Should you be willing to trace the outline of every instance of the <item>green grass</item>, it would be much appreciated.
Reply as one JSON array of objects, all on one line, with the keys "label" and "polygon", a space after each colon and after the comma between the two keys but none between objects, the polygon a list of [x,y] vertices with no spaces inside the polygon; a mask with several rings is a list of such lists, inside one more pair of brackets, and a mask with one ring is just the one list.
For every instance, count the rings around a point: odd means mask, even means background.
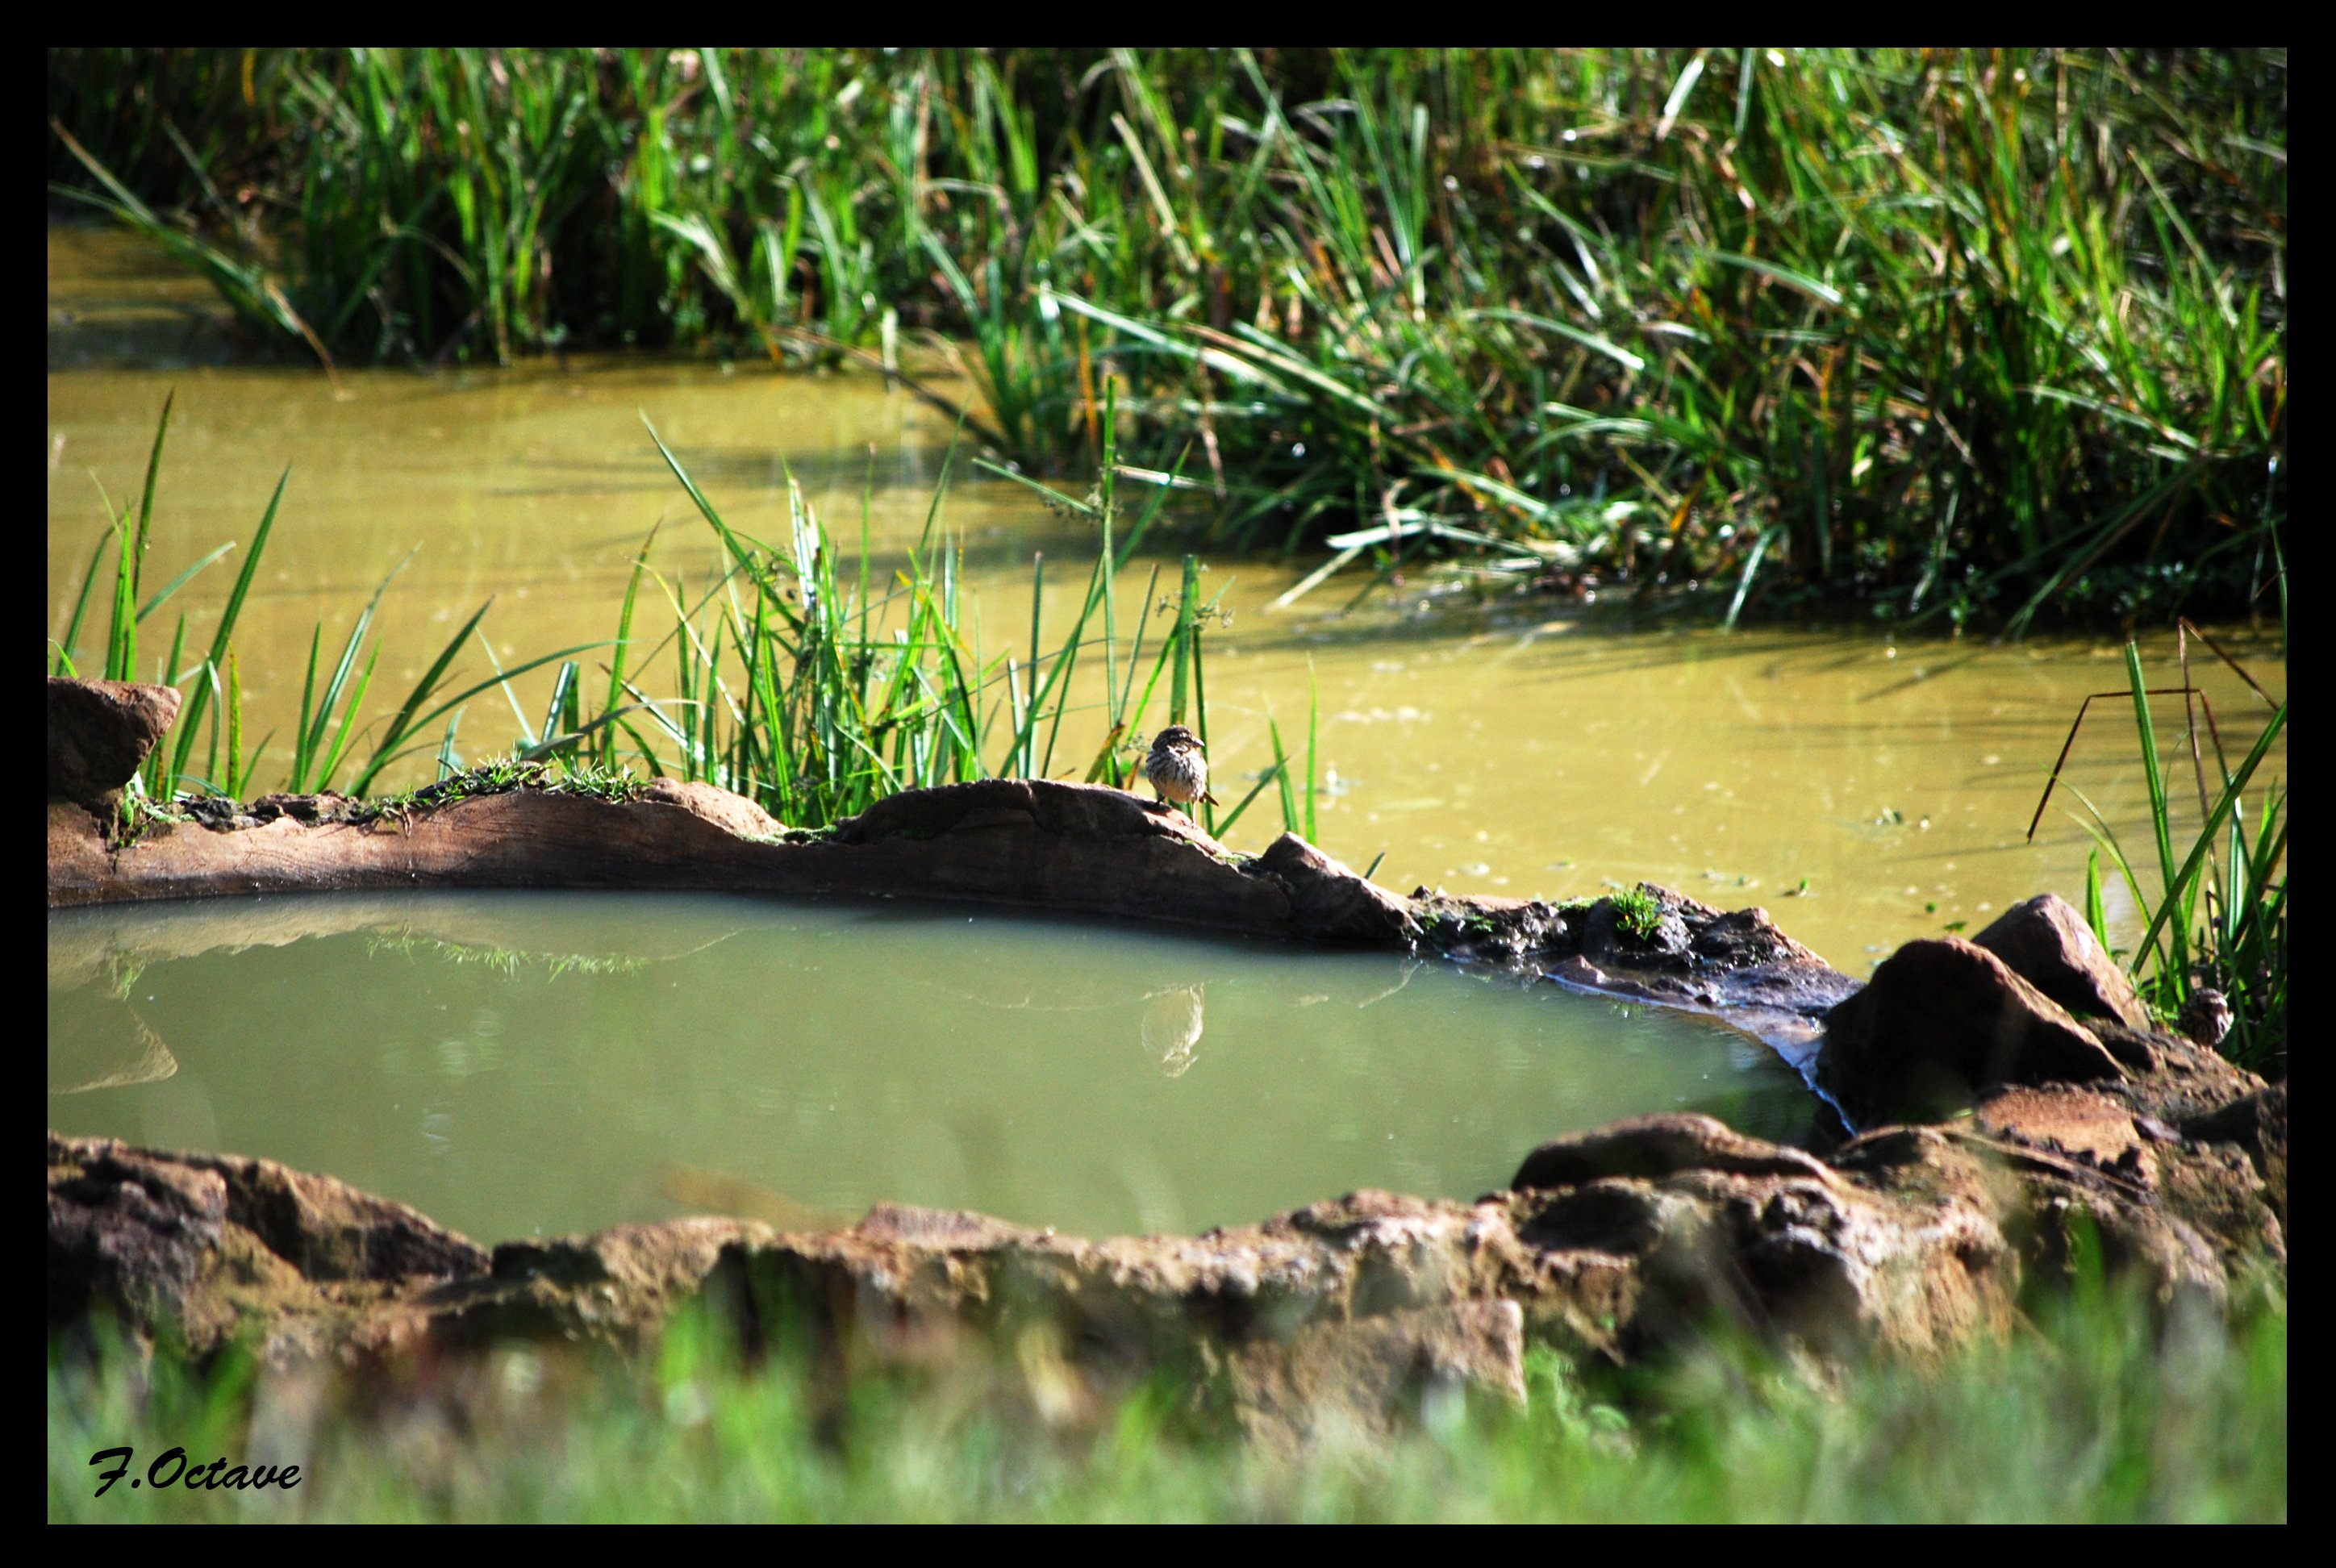
[{"label": "green grass", "polygon": [[1643,940],[1650,940],[1655,935],[1660,917],[1660,910],[1657,900],[1645,885],[1616,892],[1611,899],[1618,926]]},{"label": "green grass", "polygon": [[[2149,825],[2156,877],[2153,886],[2137,868],[2106,818],[2073,786],[2089,818],[2074,818],[2097,842],[2088,864],[2085,906],[2088,921],[2106,950],[2111,943],[2101,883],[2103,852],[2123,881],[2146,926],[2136,949],[2119,953],[2146,1003],[2161,1020],[2175,1021],[2195,989],[2209,987],[2223,993],[2232,1008],[2231,1028],[2218,1048],[2240,1066],[2283,1080],[2288,1059],[2288,792],[2285,779],[2258,781],[2261,766],[2285,732],[2287,704],[2272,702],[2243,668],[2238,672],[2272,711],[2261,735],[2234,767],[2225,754],[2211,706],[2191,686],[2187,625],[2183,628],[2179,687],[2151,688],[2135,644],[2126,645],[2125,662],[2137,745],[2149,799]],[[2160,750],[2151,697],[2182,696],[2186,724],[2171,755]],[[2180,754],[2187,751],[2199,809],[2195,824],[2175,822],[2184,782]],[[2061,758],[2073,747],[2085,714],[2081,709]],[[2060,784],[2057,766],[2044,799]]]},{"label": "green grass", "polygon": [[[1793,1361],[1728,1337],[1660,1368],[1588,1380],[1546,1349],[1529,1354],[1527,1406],[1435,1399],[1392,1441],[1329,1441],[1292,1460],[1244,1446],[1165,1380],[1081,1410],[1064,1404],[1059,1372],[1041,1349],[939,1373],[864,1374],[842,1391],[783,1355],[748,1373],[688,1316],[641,1368],[535,1349],[504,1349],[471,1368],[450,1363],[406,1396],[258,1373],[238,1355],[200,1376],[163,1355],[144,1379],[116,1356],[98,1371],[53,1348],[48,1376],[47,1510],[50,1520],[308,1519],[686,1520],[1758,1520],[2283,1521],[2287,1516],[2287,1331],[2284,1301],[2251,1300],[2226,1324],[2204,1312],[2152,1313],[2123,1292],[2078,1287],[2007,1345],[1969,1347],[1931,1369],[1871,1363],[1813,1379]],[[195,1458],[300,1464],[299,1486],[264,1494],[114,1489],[99,1498],[90,1455],[128,1444],[135,1475],[173,1445]]]},{"label": "green grass", "polygon": [[[232,638],[289,483],[289,469],[280,477],[245,551],[208,652],[196,663],[186,660],[184,617],[178,620],[169,653],[148,668],[138,664],[138,628],[147,618],[207,568],[238,548],[232,540],[206,553],[141,605],[138,599],[153,498],[175,394],[165,399],[146,472],[137,527],[105,502],[110,526],[93,551],[62,640],[49,643],[46,660],[50,676],[79,676],[80,636],[109,541],[116,541],[103,678],[178,686],[184,699],[177,723],[123,794],[122,830],[131,837],[150,820],[172,818],[174,803],[191,794],[239,799],[257,793],[257,771],[273,734],[245,751],[239,671]],[[505,670],[486,652],[494,674],[447,696],[456,657],[487,612],[484,604],[458,630],[385,725],[359,726],[359,716],[380,652],[377,643],[358,667],[379,602],[403,567],[403,561],[383,579],[318,686],[322,620],[312,633],[286,790],[316,794],[337,787],[362,797],[383,770],[427,745],[414,737],[441,716],[453,716],[440,750],[442,774],[458,770],[452,742],[462,703],[494,687],[509,695],[509,677],[582,650],[572,647]],[[369,738],[373,750],[346,786],[336,781],[342,764],[355,761],[355,744]],[[545,745],[528,731],[526,760],[552,752],[577,737],[560,736]],[[209,748],[200,772],[194,766],[195,747],[207,733]],[[572,680],[573,663],[563,667],[562,694]]]},{"label": "green grass", "polygon": [[[938,523],[950,464],[946,462],[922,536],[887,583],[869,580],[865,542],[854,571],[791,477],[789,539],[778,546],[736,531],[652,430],[649,435],[724,550],[723,571],[702,589],[657,578],[675,629],[634,659],[655,659],[672,647],[678,664],[678,697],[652,700],[612,665],[609,700],[631,698],[579,726],[601,731],[600,757],[721,785],[755,800],[790,828],[822,828],[897,791],[993,777],[1069,777],[1128,788],[1154,723],[1186,723],[1207,737],[1204,630],[1220,610],[1199,596],[1197,558],[1184,555],[1180,594],[1163,600],[1153,565],[1142,599],[1123,609],[1124,583],[1157,522],[1169,486],[1155,486],[1131,519],[1122,506],[1108,419],[1101,480],[1084,500],[999,469],[1095,530],[1097,550],[1077,614],[1050,639],[1041,617],[1045,560],[1034,559],[1028,644],[985,645],[978,615],[961,595],[959,545]],[[1105,738],[1092,756],[1056,758],[1065,718],[1076,711],[1100,718]],[[1203,805],[1200,821],[1213,833],[1229,831],[1268,784],[1287,773],[1280,757],[1245,798],[1222,815]],[[648,572],[645,547],[618,621],[620,652],[632,648],[636,595]],[[1100,699],[1075,702],[1075,677],[1083,666]],[[1285,825],[1303,820],[1285,794]]]},{"label": "green grass", "polygon": [[1159,472],[1192,449],[1191,513],[1231,544],[1319,547],[1380,579],[1425,553],[1468,553],[1488,571],[1737,618],[1824,606],[2022,629],[2041,615],[2114,618],[2247,609],[2286,521],[2286,52],[1838,51],[51,51],[52,190],[108,209],[201,266],[255,334],[332,359],[430,363],[594,344],[702,345],[794,366],[860,358],[893,367],[920,334],[971,371],[988,406],[975,428],[1029,470],[1095,471],[1115,385],[1128,463]]},{"label": "green grass", "polygon": [[[336,657],[324,658],[321,620],[313,632],[285,789],[297,794],[338,789],[367,803],[359,819],[530,784],[620,799],[656,776],[710,782],[755,800],[790,830],[821,831],[900,791],[992,777],[1068,777],[1128,788],[1154,723],[1187,723],[1207,736],[1205,632],[1221,609],[1200,595],[1198,558],[1183,555],[1180,593],[1164,599],[1153,564],[1141,599],[1123,608],[1125,587],[1172,487],[1155,484],[1131,517],[1122,505],[1114,463],[1085,500],[1025,479],[1050,504],[1093,525],[1097,547],[1078,614],[1050,640],[1042,616],[1046,560],[1034,556],[1028,644],[985,648],[978,609],[961,590],[960,544],[940,521],[954,452],[936,488],[922,536],[888,581],[871,581],[864,526],[857,562],[848,560],[790,477],[788,539],[777,545],[735,530],[651,428],[645,433],[722,547],[711,580],[668,579],[647,565],[653,531],[636,557],[609,642],[562,648],[505,668],[481,628],[492,600],[465,619],[394,713],[367,719],[363,707],[382,649],[368,638],[394,569],[356,618]],[[81,638],[102,566],[113,560],[105,674],[178,685],[187,695],[179,722],[123,798],[122,833],[181,818],[184,802],[254,795],[268,736],[247,753],[233,633],[290,481],[287,471],[255,531],[208,654],[187,663],[182,619],[169,656],[145,670],[137,662],[138,623],[236,543],[219,546],[138,609],[142,541],[170,408],[166,402],[148,471],[139,526],[111,511],[61,640],[48,648],[50,674],[77,674]],[[1199,808],[1211,833],[1229,833],[1267,787],[1279,784],[1285,828],[1312,833],[1317,714],[1311,686],[1303,801],[1275,730],[1276,760],[1231,809]],[[510,708],[514,736],[509,756],[466,769],[459,740],[467,703],[495,692]],[[383,776],[403,759],[435,751],[435,781],[373,799]],[[1105,736],[1092,757],[1056,756],[1064,723],[1074,713],[1101,719]],[[510,677],[555,664],[552,690],[540,723],[520,707]],[[675,693],[654,696],[638,684],[646,668],[671,671]],[[652,641],[643,600],[662,600],[669,630]],[[207,717],[210,749],[200,771],[192,759]],[[570,656],[607,649],[595,671]],[[474,644],[485,673],[457,662]]]}]

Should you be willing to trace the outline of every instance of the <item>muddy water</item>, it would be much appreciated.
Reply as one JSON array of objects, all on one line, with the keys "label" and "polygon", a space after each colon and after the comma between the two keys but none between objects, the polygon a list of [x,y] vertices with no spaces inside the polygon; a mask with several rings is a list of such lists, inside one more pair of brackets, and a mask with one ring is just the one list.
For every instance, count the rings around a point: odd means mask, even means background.
[{"label": "muddy water", "polygon": [[[1329,850],[1396,887],[1572,898],[1647,878],[1721,904],[1766,903],[1790,931],[1854,974],[1908,937],[1979,927],[2007,904],[2047,888],[2078,898],[2089,841],[2057,800],[2032,845],[2021,835],[2080,697],[2125,683],[2115,641],[2034,639],[2017,647],[1844,632],[1634,628],[1611,609],[1415,583],[1339,614],[1358,586],[1336,581],[1285,611],[1268,608],[1303,570],[1203,556],[1231,620],[1208,643],[1212,755],[1238,788],[1270,762],[1269,715],[1294,739],[1319,692],[1319,837]],[[281,774],[312,628],[323,621],[328,657],[381,577],[414,552],[378,617],[385,652],[369,713],[385,714],[469,611],[492,594],[489,634],[506,662],[611,636],[630,555],[661,518],[654,563],[679,579],[704,581],[715,551],[641,429],[645,413],[737,526],[784,538],[784,463],[841,539],[855,542],[865,512],[878,577],[924,524],[950,431],[944,416],[871,376],[781,377],[755,365],[583,358],[508,372],[344,373],[337,391],[311,367],[253,365],[205,316],[203,293],[101,230],[50,233],[48,635],[58,636],[104,514],[92,474],[119,506],[133,496],[164,394],[179,394],[146,579],[158,584],[222,540],[248,540],[282,467],[292,465],[285,508],[238,638],[255,733],[278,728],[264,784]],[[989,652],[1027,651],[1032,553],[1048,558],[1047,627],[1067,627],[1095,543],[1006,483],[969,480],[960,465],[940,514],[967,549],[967,586]],[[2099,704],[2068,774],[2139,858],[2150,860],[2128,704]],[[2200,669],[2235,763],[2267,711],[2225,670]],[[518,721],[492,694],[466,710],[460,741],[471,756],[508,745]],[[2274,640],[2235,628],[2224,638],[2276,696],[2287,677]],[[232,580],[224,562],[182,596],[198,645]],[[1053,771],[1085,770],[1102,727],[1084,712],[1066,725]],[[1259,849],[1281,825],[1270,795],[1227,835],[1238,848]],[[2170,638],[2144,638],[2154,676],[2172,678]],[[142,659],[156,664],[170,641],[161,616],[144,628]],[[2130,899],[2109,887],[2114,929],[2136,937]],[[549,675],[515,682],[536,722]],[[1123,578],[1124,605],[1141,600],[1151,561]],[[2170,746],[2180,721],[2171,706],[2160,724]]]},{"label": "muddy water", "polygon": [[50,920],[49,1116],[58,1131],[273,1157],[404,1201],[483,1242],[715,1210],[805,1225],[856,1217],[878,1199],[968,1208],[1092,1235],[1235,1224],[1364,1185],[1465,1198],[1503,1185],[1525,1151],[1555,1134],[1651,1110],[1703,1109],[1771,1138],[1803,1135],[1814,1102],[1767,1048],[1714,1021],[1463,974],[1445,965],[888,903],[805,904],[706,896],[492,892],[70,911]]}]

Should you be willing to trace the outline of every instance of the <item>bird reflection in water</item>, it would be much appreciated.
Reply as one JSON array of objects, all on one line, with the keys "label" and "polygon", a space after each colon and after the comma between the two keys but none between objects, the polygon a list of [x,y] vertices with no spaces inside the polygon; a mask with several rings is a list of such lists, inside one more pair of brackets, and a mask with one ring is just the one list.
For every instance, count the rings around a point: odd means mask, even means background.
[{"label": "bird reflection in water", "polygon": [[1174,988],[1153,993],[1146,999],[1142,1024],[1142,1042],[1146,1054],[1158,1061],[1166,1077],[1180,1077],[1193,1065],[1196,1047],[1203,1032],[1204,984]]}]

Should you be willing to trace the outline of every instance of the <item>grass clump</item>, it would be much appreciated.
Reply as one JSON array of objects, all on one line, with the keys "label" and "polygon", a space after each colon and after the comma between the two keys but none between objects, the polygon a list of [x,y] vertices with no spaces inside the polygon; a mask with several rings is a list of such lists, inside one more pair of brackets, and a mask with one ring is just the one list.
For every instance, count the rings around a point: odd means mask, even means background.
[{"label": "grass clump", "polygon": [[[417,1397],[383,1398],[314,1376],[262,1373],[238,1354],[198,1375],[164,1355],[141,1378],[126,1357],[90,1363],[53,1349],[48,1378],[48,1517],[64,1519],[1516,1520],[2270,1521],[2287,1517],[2287,1336],[2284,1303],[2253,1296],[2226,1322],[2207,1312],[2155,1310],[2126,1291],[2081,1289],[2039,1311],[2039,1329],[1948,1353],[1932,1368],[1865,1362],[1813,1377],[1808,1366],[1734,1337],[1630,1375],[1586,1378],[1552,1350],[1529,1351],[1525,1406],[1436,1398],[1391,1438],[1329,1436],[1294,1457],[1248,1445],[1192,1403],[1190,1387],[1146,1384],[1084,1408],[1063,1403],[1060,1364],[1040,1354],[921,1374],[866,1371],[841,1387],[784,1354],[747,1372],[701,1321],[685,1316],[650,1363],[634,1368],[539,1349],[504,1348],[468,1369],[451,1366]],[[300,1486],[262,1495],[96,1488],[89,1456],[124,1444],[135,1449],[133,1475],[172,1445],[193,1459],[301,1464]]]},{"label": "grass clump", "polygon": [[340,357],[427,363],[599,344],[705,343],[793,365],[864,357],[897,371],[904,332],[933,328],[982,385],[986,440],[1033,464],[1092,470],[1104,460],[1108,387],[1133,414],[1124,455],[1156,473],[1193,447],[1195,500],[1222,540],[1275,550],[1312,543],[1385,574],[1426,552],[1475,553],[1501,573],[1699,605],[1720,618],[1819,603],[2023,628],[2041,614],[2111,618],[2246,608],[2286,521],[2287,61],[2285,51],[52,51],[53,190],[109,209],[202,265],[254,329]]},{"label": "grass clump", "polygon": [[511,756],[483,761],[462,771],[414,789],[370,798],[348,812],[346,821],[361,823],[453,804],[464,800],[511,793],[524,788],[617,803],[640,798],[647,787],[642,780],[619,768],[585,761],[557,772],[548,764]]},{"label": "grass clump", "polygon": [[1613,910],[1617,926],[1642,940],[1653,939],[1658,929],[1661,914],[1660,903],[1644,883],[1630,889],[1615,892],[1607,901]]},{"label": "grass clump", "polygon": [[[1124,789],[1134,782],[1161,696],[1167,724],[1188,724],[1207,742],[1204,633],[1220,610],[1200,596],[1198,559],[1185,555],[1181,592],[1163,597],[1155,564],[1139,602],[1124,610],[1121,580],[1158,521],[1168,487],[1155,487],[1130,521],[1119,502],[1112,422],[1107,420],[1102,480],[1087,501],[1023,481],[1096,529],[1098,550],[1079,609],[1067,629],[1047,638],[1041,610],[1046,560],[1034,558],[1028,645],[989,646],[959,591],[959,545],[937,529],[948,463],[920,539],[889,583],[871,583],[864,538],[857,572],[843,568],[831,536],[790,476],[790,538],[777,546],[735,530],[659,439],[658,450],[725,550],[721,573],[700,592],[658,579],[675,628],[644,657],[676,650],[680,696],[652,702],[613,664],[608,709],[577,728],[599,733],[599,757],[637,761],[650,773],[706,780],[752,798],[789,827],[823,828],[894,793],[988,777],[1076,778]],[[1056,769],[1057,745],[1081,664],[1100,677],[1104,738],[1092,757]],[[1290,765],[1278,751],[1276,763],[1230,811],[1202,805],[1199,821],[1211,833],[1226,833]],[[637,593],[647,572],[645,545],[621,616],[617,646],[627,658]],[[1310,823],[1311,794],[1302,811],[1284,789],[1285,826]]]},{"label": "grass clump", "polygon": [[[2088,863],[2084,909],[2097,939],[2124,962],[2146,1004],[2161,1021],[2181,1027],[2204,1025],[2193,1010],[2219,994],[2227,1008],[2227,1030],[2214,1043],[2235,1063],[2279,1080],[2286,1076],[2288,1048],[2288,790],[2283,778],[2263,784],[2251,812],[2246,802],[2263,765],[2285,730],[2288,704],[2273,700],[2242,667],[2230,666],[2272,712],[2260,735],[2234,768],[2226,755],[2211,705],[2190,679],[2188,641],[2196,629],[2185,622],[2179,631],[2180,685],[2149,688],[2136,644],[2125,645],[2127,691],[2098,693],[2084,701],[2029,827],[2031,839],[2094,698],[2129,697],[2148,798],[2156,892],[2097,807],[2076,790],[2091,820],[2074,818],[2097,842]],[[2101,883],[2104,851],[2146,921],[2143,935],[2130,952],[2112,949]],[[2185,725],[2171,757],[2160,749],[2150,698],[2182,696]],[[2179,755],[2187,750],[2200,812],[2195,826],[2175,823],[2175,803],[2184,794]]]},{"label": "grass clump", "polygon": [[[939,524],[950,464],[936,489],[923,535],[889,582],[871,581],[865,528],[854,570],[790,476],[788,539],[775,545],[735,530],[651,428],[647,435],[723,549],[710,582],[666,578],[647,564],[656,529],[636,556],[610,641],[560,649],[505,668],[480,629],[492,600],[468,617],[392,716],[360,722],[380,647],[368,642],[373,617],[396,570],[375,591],[333,661],[321,660],[322,622],[313,634],[286,790],[296,795],[338,791],[360,803],[335,810],[338,820],[363,822],[527,785],[618,801],[636,797],[649,777],[710,782],[757,801],[790,831],[820,832],[897,792],[988,777],[1064,778],[1129,787],[1163,699],[1166,719],[1209,735],[1204,645],[1220,601],[1201,597],[1198,558],[1183,556],[1180,592],[1164,596],[1153,564],[1139,601],[1125,608],[1123,582],[1158,520],[1170,486],[1154,486],[1131,520],[1120,503],[1114,461],[1086,501],[1026,482],[1095,527],[1098,549],[1077,615],[1050,642],[1043,619],[1044,556],[1034,557],[1028,644],[985,648],[977,609],[961,596],[961,544]],[[187,663],[182,618],[167,658],[138,667],[138,623],[234,543],[218,548],[137,609],[142,543],[170,408],[164,405],[137,529],[113,516],[48,662],[51,675],[74,675],[88,605],[109,554],[115,565],[105,669],[110,679],[150,678],[190,692],[178,723],[124,795],[123,833],[188,816],[220,824],[252,787],[269,737],[247,751],[233,631],[289,481],[279,479],[206,656]],[[1277,782],[1285,828],[1313,832],[1319,713],[1310,690],[1303,796],[1274,729],[1275,761],[1230,810],[1202,804],[1202,825],[1223,834]],[[467,702],[492,690],[501,693],[519,733],[509,755],[466,768],[457,744]],[[1096,712],[1105,722],[1098,750],[1057,768],[1057,743],[1070,714]],[[387,769],[434,749],[436,779],[397,794],[373,794]],[[554,665],[551,693],[540,721],[531,721],[511,687],[512,677]],[[639,613],[643,599],[662,597],[671,628],[652,641]],[[652,696],[639,683],[648,667],[670,668],[677,694]],[[1084,664],[1101,700],[1073,703],[1074,677]],[[474,641],[488,673],[461,672],[458,658]],[[607,648],[596,676],[572,655]],[[194,751],[207,717],[211,745],[200,768]]]}]

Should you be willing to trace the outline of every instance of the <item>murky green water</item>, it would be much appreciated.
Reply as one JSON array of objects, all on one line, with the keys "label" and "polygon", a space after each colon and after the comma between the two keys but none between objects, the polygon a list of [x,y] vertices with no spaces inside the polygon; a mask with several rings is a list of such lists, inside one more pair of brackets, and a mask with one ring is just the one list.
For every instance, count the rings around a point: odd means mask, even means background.
[{"label": "murky green water", "polygon": [[63,912],[50,916],[49,1123],[62,1132],[272,1157],[399,1199],[484,1242],[713,1210],[797,1220],[854,1218],[879,1199],[962,1207],[1092,1235],[1236,1224],[1366,1184],[1465,1198],[1503,1185],[1523,1154],[1546,1138],[1628,1115],[1691,1107],[1772,1137],[1799,1136],[1813,1111],[1800,1081],[1763,1046],[1712,1020],[1467,974],[1446,965],[891,902],[793,902],[714,896],[498,892],[286,899]]}]

